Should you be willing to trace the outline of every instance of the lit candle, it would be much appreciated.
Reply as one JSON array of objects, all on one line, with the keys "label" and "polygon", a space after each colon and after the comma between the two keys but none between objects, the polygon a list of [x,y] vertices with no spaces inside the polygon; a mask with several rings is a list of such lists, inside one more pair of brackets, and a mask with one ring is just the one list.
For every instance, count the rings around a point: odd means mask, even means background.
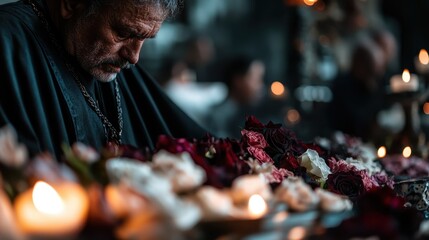
[{"label": "lit candle", "polygon": [[378,149],[377,154],[378,158],[384,158],[386,156],[387,152],[386,147],[384,146],[382,146]]},{"label": "lit candle", "polygon": [[391,91],[395,93],[411,91],[417,91],[419,86],[418,77],[414,74],[410,74],[409,70],[405,69],[402,74],[403,75],[394,75],[390,80]]},{"label": "lit candle", "polygon": [[[1,188],[0,189],[0,239],[24,239],[24,237],[17,227],[12,206],[10,201],[6,194],[5,194]],[[0,181],[0,187],[1,185],[1,179]]]},{"label": "lit candle", "polygon": [[429,71],[429,55],[426,49],[421,49],[419,53],[418,57],[416,57],[414,63],[415,63],[415,67],[418,73],[422,74],[424,73],[428,73]]},{"label": "lit candle", "polygon": [[106,200],[109,206],[113,212],[116,218],[120,219],[125,218],[137,212],[145,211],[149,206],[148,202],[144,198],[137,194],[129,190],[124,187],[117,185],[113,185],[109,184],[111,185],[106,186],[105,191]]},{"label": "lit candle", "polygon": [[248,210],[251,218],[259,218],[263,216],[266,213],[267,209],[267,205],[265,201],[260,195],[256,194],[255,194],[251,196],[248,202]]},{"label": "lit candle", "polygon": [[78,185],[73,183],[62,183],[53,187],[43,181],[38,181],[34,187],[18,196],[15,202],[15,211],[18,224],[23,232],[30,236],[53,238],[59,238],[73,236],[78,233],[85,223],[88,211],[89,203],[87,195],[84,189]]},{"label": "lit candle", "polygon": [[402,154],[405,158],[409,158],[412,154],[412,150],[410,146],[408,146],[404,148]]}]

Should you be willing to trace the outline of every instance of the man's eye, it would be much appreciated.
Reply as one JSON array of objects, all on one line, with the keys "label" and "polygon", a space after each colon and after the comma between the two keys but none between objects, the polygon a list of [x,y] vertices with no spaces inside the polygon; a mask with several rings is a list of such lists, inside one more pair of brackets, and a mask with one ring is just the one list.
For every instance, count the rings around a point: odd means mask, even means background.
[{"label": "man's eye", "polygon": [[118,31],[117,33],[117,37],[120,39],[124,40],[129,38],[130,36],[130,34],[124,31]]}]

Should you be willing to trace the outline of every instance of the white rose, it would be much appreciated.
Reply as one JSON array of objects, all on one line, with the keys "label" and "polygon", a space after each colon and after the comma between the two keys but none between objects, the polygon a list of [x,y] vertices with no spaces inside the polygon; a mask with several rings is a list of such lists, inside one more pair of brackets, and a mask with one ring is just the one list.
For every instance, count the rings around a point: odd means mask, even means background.
[{"label": "white rose", "polygon": [[286,203],[292,210],[298,211],[302,211],[313,210],[318,206],[320,199],[316,193],[312,190],[310,186],[305,183],[302,178],[290,177],[283,181],[281,185],[276,189],[275,196],[277,201]]},{"label": "white rose", "polygon": [[14,129],[10,126],[6,126],[0,129],[0,162],[10,167],[21,167],[27,160],[28,156],[28,152],[26,148],[23,144],[19,144],[17,140],[17,135]]},{"label": "white rose", "polygon": [[351,210],[353,206],[352,202],[347,198],[331,192],[319,188],[315,190],[316,194],[319,196],[321,209],[328,212],[338,212],[347,210]]},{"label": "white rose", "polygon": [[376,162],[372,160],[370,161],[364,161],[351,158],[347,158],[346,161],[347,163],[352,165],[356,167],[359,170],[366,170],[369,174],[371,176],[382,171],[381,166]]},{"label": "white rose", "polygon": [[194,203],[180,199],[172,190],[171,181],[166,176],[161,175],[154,171],[148,163],[143,163],[137,160],[122,158],[115,158],[107,161],[106,168],[109,176],[113,183],[118,183],[123,184],[151,201],[163,215],[168,216],[172,221],[176,227],[182,230],[186,230],[194,226],[199,221],[201,214],[199,207],[194,204]]},{"label": "white rose", "polygon": [[80,142],[77,142],[72,145],[72,150],[75,155],[81,160],[85,161],[86,163],[91,164],[97,161],[100,157],[99,153],[93,148],[84,144]]},{"label": "white rose", "polygon": [[230,215],[234,207],[231,197],[226,193],[213,187],[205,186],[198,190],[195,196],[196,201],[199,203],[203,212],[203,216],[207,219],[216,218],[220,218],[225,217]]},{"label": "white rose", "polygon": [[182,192],[191,190],[203,184],[206,179],[206,175],[204,170],[200,166],[196,165],[190,156],[187,152],[179,154],[172,154],[166,151],[162,150],[153,156],[152,167],[155,172],[160,175],[168,179],[171,183],[174,192]]},{"label": "white rose", "polygon": [[301,155],[298,159],[300,166],[305,167],[307,171],[308,172],[320,178],[324,181],[326,181],[328,177],[328,175],[332,173],[331,172],[324,159],[320,157],[319,156],[317,152],[311,149],[308,149],[305,153]]}]

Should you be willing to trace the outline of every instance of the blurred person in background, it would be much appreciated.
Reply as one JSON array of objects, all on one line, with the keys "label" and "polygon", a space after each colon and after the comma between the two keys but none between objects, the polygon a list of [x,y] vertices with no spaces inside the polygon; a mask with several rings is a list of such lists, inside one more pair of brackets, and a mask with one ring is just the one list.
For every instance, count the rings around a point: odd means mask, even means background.
[{"label": "blurred person in background", "polygon": [[221,103],[213,107],[207,117],[206,124],[207,128],[214,134],[219,137],[230,137],[239,138],[241,128],[247,115],[257,115],[258,107],[264,95],[264,81],[265,67],[264,63],[256,59],[245,56],[238,56],[227,62],[224,71],[224,81],[228,89],[228,97]]},{"label": "blurred person in background", "polygon": [[377,29],[373,31],[372,32],[371,37],[378,46],[382,49],[384,56],[384,63],[387,75],[388,74],[393,74],[391,73],[395,71],[395,69],[399,69],[398,65],[399,65],[397,57],[398,55],[398,46],[397,41],[391,32],[388,31],[383,29]]},{"label": "blurred person in background", "polygon": [[162,69],[160,79],[162,85],[167,95],[189,116],[195,121],[201,125],[204,123],[204,120],[210,109],[210,108],[224,100],[227,94],[227,88],[222,82],[196,82],[196,74],[194,70],[190,68],[184,60],[175,60],[167,60]]},{"label": "blurred person in background", "polygon": [[346,133],[368,139],[379,127],[377,123],[377,114],[382,110],[385,105],[385,99],[384,76],[386,68],[384,51],[371,39],[367,39],[357,44],[352,54],[351,64],[349,72],[340,76],[334,81],[332,89],[333,91],[333,100],[330,105],[329,110],[330,121],[334,129],[342,131]]}]

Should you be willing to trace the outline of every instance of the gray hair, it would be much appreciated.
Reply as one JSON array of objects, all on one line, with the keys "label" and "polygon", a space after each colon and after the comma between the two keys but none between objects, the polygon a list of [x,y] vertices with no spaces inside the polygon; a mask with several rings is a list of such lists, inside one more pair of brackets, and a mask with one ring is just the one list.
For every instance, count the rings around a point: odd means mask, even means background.
[{"label": "gray hair", "polygon": [[[166,15],[166,17],[174,17],[177,12],[183,7],[183,0],[131,0],[137,5],[152,5],[159,6],[165,11]],[[94,13],[98,10],[97,9],[108,4],[112,4],[116,1],[120,1],[118,0],[90,0],[89,3],[88,13],[89,15]]]}]

